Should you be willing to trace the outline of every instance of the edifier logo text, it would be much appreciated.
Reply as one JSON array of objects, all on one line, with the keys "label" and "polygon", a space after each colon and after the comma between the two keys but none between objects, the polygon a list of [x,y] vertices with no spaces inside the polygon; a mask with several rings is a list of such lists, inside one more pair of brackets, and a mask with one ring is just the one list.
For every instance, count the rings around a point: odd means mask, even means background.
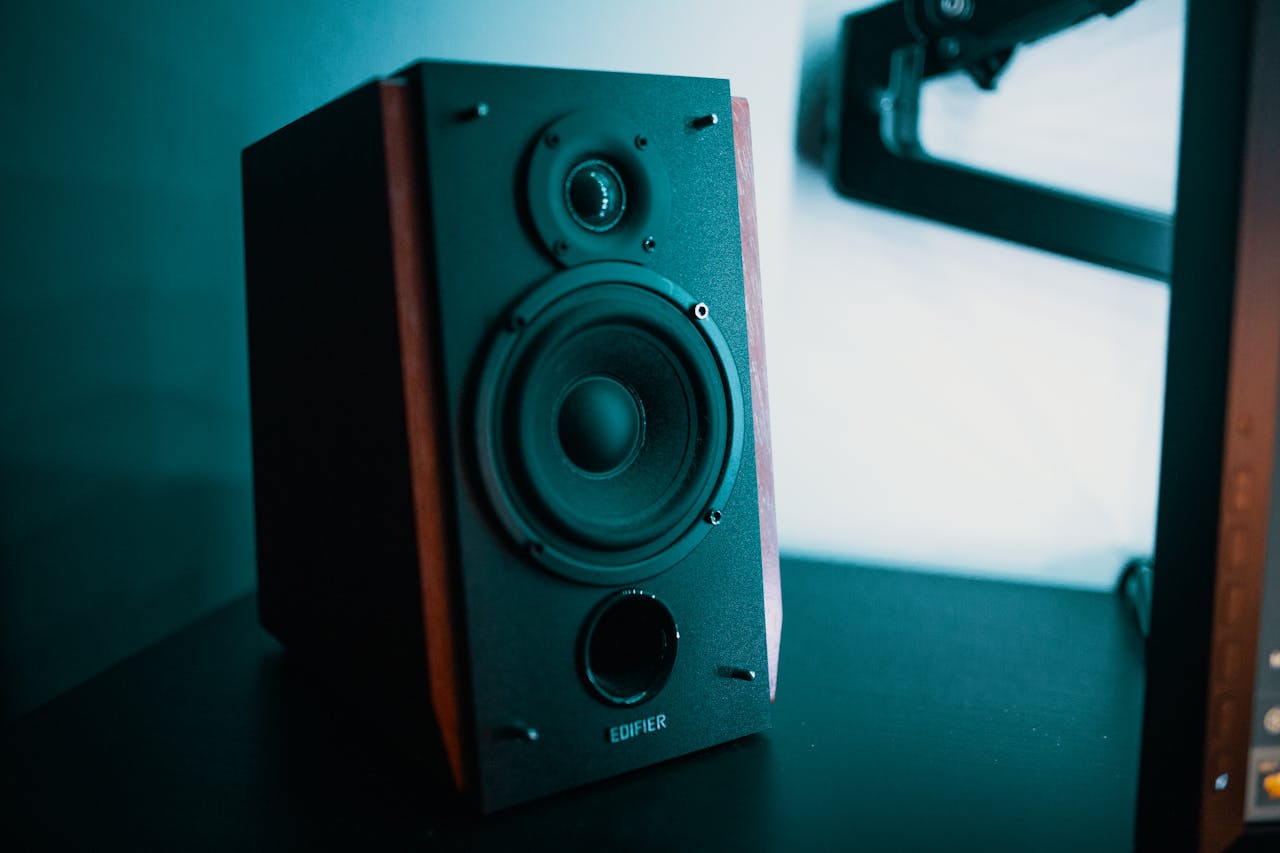
[{"label": "edifier logo text", "polygon": [[635,738],[642,735],[654,733],[667,728],[667,717],[664,713],[652,716],[610,728],[608,732],[608,740],[612,743],[617,743]]}]

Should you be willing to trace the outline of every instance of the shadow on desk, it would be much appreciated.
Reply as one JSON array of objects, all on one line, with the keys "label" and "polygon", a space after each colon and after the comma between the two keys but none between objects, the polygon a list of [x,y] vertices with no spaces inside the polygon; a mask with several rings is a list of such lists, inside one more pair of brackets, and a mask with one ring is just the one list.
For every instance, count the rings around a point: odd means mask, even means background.
[{"label": "shadow on desk", "polygon": [[746,812],[766,813],[771,743],[766,737],[752,737],[660,767],[482,818],[453,788],[439,743],[425,745],[436,752],[412,760],[396,759],[397,750],[377,733],[369,733],[364,719],[332,706],[306,673],[286,663],[282,654],[263,659],[259,675],[270,716],[263,719],[263,743],[271,742],[269,765],[279,774],[271,788],[284,795],[271,819],[290,830],[289,834],[269,841],[305,845],[427,846],[433,849],[524,849],[581,844],[616,849],[668,849],[675,837],[701,850],[725,840],[719,821],[706,819],[730,803]]},{"label": "shadow on desk", "polygon": [[375,849],[788,849],[1118,851],[1131,849],[1142,695],[1141,637],[1116,595],[784,560],[787,618],[773,731],[484,818],[474,815],[451,790],[444,760],[404,760],[310,679],[286,664],[278,645],[257,627],[253,599],[242,599],[55,700],[7,729],[0,752],[6,780],[6,825],[33,848],[224,849],[366,848]]}]

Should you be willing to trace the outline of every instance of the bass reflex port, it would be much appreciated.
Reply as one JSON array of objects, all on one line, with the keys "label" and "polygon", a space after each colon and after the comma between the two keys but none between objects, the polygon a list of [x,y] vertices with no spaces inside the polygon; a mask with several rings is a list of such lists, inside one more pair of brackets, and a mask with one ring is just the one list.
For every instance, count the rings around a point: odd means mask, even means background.
[{"label": "bass reflex port", "polygon": [[587,621],[582,642],[582,669],[588,686],[597,697],[612,705],[630,706],[639,704],[653,697],[662,689],[674,666],[679,635],[674,618],[667,606],[652,594],[633,589],[610,596],[597,607]]}]

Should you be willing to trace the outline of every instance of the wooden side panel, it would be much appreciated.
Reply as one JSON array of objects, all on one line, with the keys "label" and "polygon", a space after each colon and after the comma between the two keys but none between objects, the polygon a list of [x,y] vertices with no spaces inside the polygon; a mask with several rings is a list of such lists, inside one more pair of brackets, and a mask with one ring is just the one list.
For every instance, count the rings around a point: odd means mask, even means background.
[{"label": "wooden side panel", "polygon": [[442,459],[439,425],[444,414],[438,408],[438,393],[426,295],[431,286],[424,248],[423,207],[425,203],[420,141],[410,88],[398,80],[380,83],[382,105],[395,285],[406,418],[431,703],[457,789],[466,791],[472,783],[472,768],[464,734],[466,715],[462,705],[461,659],[457,645],[457,595],[448,557],[444,485],[447,467]]},{"label": "wooden side panel", "polygon": [[751,384],[757,477],[770,691],[771,700],[776,698],[776,691],[783,615],[778,544],[776,528],[768,391],[752,153],[749,104],[745,98],[733,97],[732,106],[746,308],[749,337]]}]

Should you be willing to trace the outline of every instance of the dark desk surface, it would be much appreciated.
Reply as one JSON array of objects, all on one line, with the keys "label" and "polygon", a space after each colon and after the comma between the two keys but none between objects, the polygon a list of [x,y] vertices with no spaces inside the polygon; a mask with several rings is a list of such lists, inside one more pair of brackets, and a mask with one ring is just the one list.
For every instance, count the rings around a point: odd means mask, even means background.
[{"label": "dark desk surface", "polygon": [[260,849],[358,845],[375,849],[742,849],[1103,851],[1130,850],[1143,690],[1141,637],[1119,598],[1114,595],[784,560],[785,625],[773,731],[484,819],[465,812],[437,774],[400,765],[364,737],[350,717],[286,665],[278,645],[257,627],[252,599],[241,599],[8,726],[0,751],[6,782],[6,829],[40,846],[104,849]]}]

